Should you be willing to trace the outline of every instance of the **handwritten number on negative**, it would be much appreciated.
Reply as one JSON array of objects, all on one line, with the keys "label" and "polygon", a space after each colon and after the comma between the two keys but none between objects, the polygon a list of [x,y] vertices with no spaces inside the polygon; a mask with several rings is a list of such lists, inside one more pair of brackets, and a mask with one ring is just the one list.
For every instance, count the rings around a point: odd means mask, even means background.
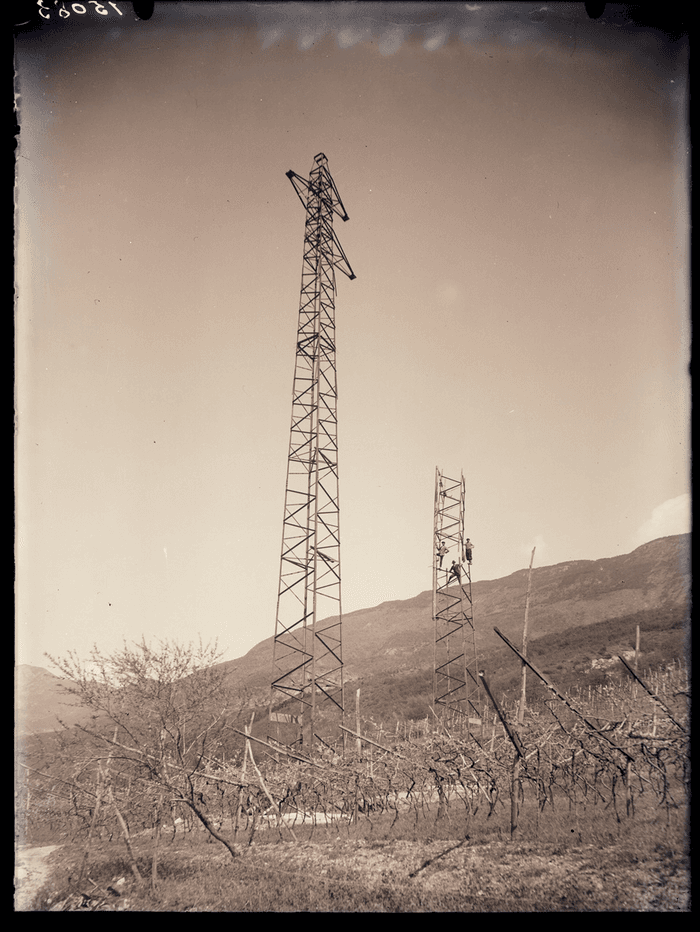
[{"label": "handwritten number on negative", "polygon": [[[109,14],[109,10],[101,3],[96,0],[87,0],[88,4],[93,5],[95,14],[106,16]],[[39,8],[39,15],[46,20],[50,19],[51,8],[42,0],[37,0],[37,5]],[[83,15],[88,12],[86,6],[81,3],[71,3],[71,9],[74,14]],[[68,18],[72,13],[66,7],[64,2],[58,10],[59,17],[64,19]],[[112,7],[118,15],[123,16],[122,12],[114,2],[109,2],[107,5]]]}]

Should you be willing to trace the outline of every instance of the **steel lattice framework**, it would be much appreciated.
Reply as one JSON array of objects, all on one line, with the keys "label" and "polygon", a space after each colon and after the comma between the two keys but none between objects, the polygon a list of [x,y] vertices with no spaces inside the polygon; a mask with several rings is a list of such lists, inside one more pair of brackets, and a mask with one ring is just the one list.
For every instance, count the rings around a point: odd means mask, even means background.
[{"label": "steel lattice framework", "polygon": [[467,724],[480,719],[478,696],[480,689],[472,602],[471,565],[465,555],[465,480],[463,474],[459,480],[448,478],[436,468],[433,555],[433,613],[435,639],[433,692],[434,704],[465,714]]},{"label": "steel lattice framework", "polygon": [[342,721],[344,706],[342,636],[335,312],[336,268],[353,280],[355,276],[333,229],[334,216],[349,220],[328,167],[326,155],[317,154],[308,181],[290,170],[287,174],[305,208],[306,214],[291,423],[274,646],[270,708],[271,736],[280,739],[280,723],[285,722],[286,744],[300,743],[311,748],[320,719]]}]

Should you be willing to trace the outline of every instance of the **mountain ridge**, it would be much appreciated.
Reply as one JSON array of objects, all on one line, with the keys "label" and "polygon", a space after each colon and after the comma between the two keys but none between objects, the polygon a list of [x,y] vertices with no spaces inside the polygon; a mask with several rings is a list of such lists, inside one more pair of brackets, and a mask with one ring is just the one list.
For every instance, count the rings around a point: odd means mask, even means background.
[{"label": "mountain ridge", "polygon": [[[567,627],[591,624],[671,604],[678,605],[688,601],[690,586],[690,534],[661,538],[642,545],[628,554],[596,560],[567,561],[549,566],[533,568],[530,607],[531,636],[555,632]],[[350,681],[381,663],[381,653],[390,650],[399,663],[415,666],[410,661],[433,664],[432,592],[428,590],[406,600],[391,600],[343,615],[343,655],[346,680]],[[527,585],[528,569],[522,569],[500,579],[474,582],[472,590],[477,651],[483,651],[501,644],[492,627],[497,626],[507,635],[517,635],[522,623]],[[257,685],[258,674],[268,675],[273,640],[272,636],[260,642],[241,658],[225,662],[232,671],[245,675],[249,688]],[[258,667],[263,660],[264,671]]]}]

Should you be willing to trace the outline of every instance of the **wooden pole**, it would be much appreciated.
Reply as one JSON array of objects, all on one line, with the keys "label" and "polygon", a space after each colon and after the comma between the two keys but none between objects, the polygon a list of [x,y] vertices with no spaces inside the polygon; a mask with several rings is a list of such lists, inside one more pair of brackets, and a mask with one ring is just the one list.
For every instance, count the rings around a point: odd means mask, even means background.
[{"label": "wooden pole", "polygon": [[132,847],[128,827],[117,805],[114,795],[111,783],[108,784],[108,797],[111,804],[117,817],[128,852],[131,864],[131,869],[134,876],[138,883],[142,883],[143,879],[139,871],[135,854]]},{"label": "wooden pole", "polygon": [[680,723],[676,721],[668,707],[634,671],[625,660],[622,656],[618,655],[618,658],[624,666],[637,682],[643,687],[650,697],[658,703],[664,710],[672,722],[682,731],[687,734],[687,730]]},{"label": "wooden pole", "polygon": [[[255,717],[255,711],[252,712],[249,728],[246,728],[246,740],[244,748],[242,770],[242,783],[245,783],[247,764],[250,742],[248,738],[248,734],[252,729]],[[242,812],[242,806],[241,797],[243,790],[243,786],[240,786],[238,794],[238,804],[236,810],[236,814],[234,828],[234,839],[236,838],[240,824]],[[278,731],[279,734],[279,726]]]},{"label": "wooden pole", "polygon": [[[356,692],[355,710],[356,714],[356,731],[358,735],[361,733],[360,722],[360,689],[358,688]],[[356,737],[356,748],[358,759],[360,759],[362,754],[362,742],[360,737]]]},{"label": "wooden pole", "polygon": [[158,858],[161,833],[161,819],[163,806],[164,796],[163,790],[161,789],[157,805],[155,816],[155,831],[151,871],[151,890],[155,893],[157,889],[158,879]]},{"label": "wooden pole", "polygon": [[102,766],[100,762],[98,769],[98,779],[96,796],[96,800],[88,833],[81,867],[78,879],[78,883],[82,882],[86,873],[92,836],[99,814],[102,800],[103,790],[103,779]]},{"label": "wooden pole", "polygon": [[319,764],[314,761],[292,752],[280,746],[274,746],[263,740],[254,736],[248,732],[231,727],[230,730],[245,737],[250,741],[260,744],[274,751],[277,755],[282,754],[288,757],[299,761],[310,766],[318,768],[322,770],[327,769],[325,765]]},{"label": "wooden pole", "polygon": [[[265,783],[262,775],[255,761],[249,739],[250,737],[248,726],[245,726],[246,740],[246,747],[252,765],[257,775],[261,787],[275,812],[278,827],[281,832],[281,826],[285,824],[280,809],[279,804],[274,800]],[[291,826],[286,825],[295,842],[297,840],[295,834]]]},{"label": "wooden pole", "polygon": [[589,729],[597,734],[601,737],[612,747],[621,753],[626,759],[634,760],[634,757],[614,743],[607,735],[594,725],[590,721],[566,696],[562,694],[540,670],[529,660],[523,657],[521,653],[497,627],[493,627],[495,632],[517,656],[527,664],[527,665],[552,692],[573,712],[587,725]]},{"label": "wooden pole", "polygon": [[347,732],[357,738],[361,738],[364,742],[375,746],[381,750],[385,751],[404,760],[408,759],[396,751],[386,747],[364,736],[355,733],[343,726],[340,726],[342,730]]},{"label": "wooden pole", "polygon": [[[536,548],[533,547],[528,574],[528,580],[525,607],[525,612],[523,632],[522,649],[523,657],[527,657],[528,625],[528,618],[531,589],[531,580],[534,557]],[[517,720],[518,725],[522,725],[524,721],[524,716],[526,704],[526,684],[527,666],[523,661],[522,666],[520,703]]]},{"label": "wooden pole", "polygon": [[486,692],[490,699],[507,735],[513,745],[518,756],[522,757],[524,753],[519,737],[516,731],[510,727],[505,716],[502,712],[490,690],[483,671],[479,671],[479,676],[483,683]]},{"label": "wooden pole", "polygon": [[512,839],[517,828],[518,820],[519,786],[520,787],[519,775],[520,765],[520,756],[517,752],[514,756],[511,783],[511,817],[510,834]]},{"label": "wooden pole", "polygon": [[638,672],[638,666],[640,650],[640,627],[638,624],[636,627],[636,639],[634,661],[634,669],[635,673]]},{"label": "wooden pole", "polygon": [[498,705],[490,690],[483,671],[479,671],[479,676],[482,680],[486,692],[490,699],[515,750],[511,779],[511,820],[510,833],[512,839],[517,827],[520,784],[519,774],[520,770],[520,759],[525,754],[516,730],[509,727],[505,716]]},{"label": "wooden pole", "polygon": [[633,809],[632,803],[631,780],[632,773],[631,770],[631,763],[628,759],[625,774],[625,790],[626,812],[627,817],[631,816]]},{"label": "wooden pole", "polygon": [[[88,833],[84,855],[78,880],[79,883],[82,882],[86,872],[91,842],[94,829],[101,806],[104,793],[104,788],[109,776],[110,761],[112,759],[114,748],[112,747],[109,752],[103,774],[102,763],[98,764],[98,783],[96,797],[96,801],[91,822]],[[118,728],[115,728],[113,740],[113,745],[116,740],[118,733]]]}]

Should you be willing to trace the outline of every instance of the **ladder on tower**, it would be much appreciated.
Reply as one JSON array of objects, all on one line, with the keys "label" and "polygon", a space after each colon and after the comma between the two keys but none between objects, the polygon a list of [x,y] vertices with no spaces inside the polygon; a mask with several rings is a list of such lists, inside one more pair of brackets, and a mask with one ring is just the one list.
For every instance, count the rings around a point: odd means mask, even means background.
[{"label": "ladder on tower", "polygon": [[353,280],[354,275],[333,228],[334,215],[345,221],[349,219],[322,152],[315,157],[308,181],[290,170],[287,174],[306,211],[291,420],[269,708],[269,737],[285,745],[301,745],[308,754],[316,741],[328,742],[331,731],[341,736],[344,712],[337,422],[337,391],[335,319],[336,268]]},{"label": "ladder on tower", "polygon": [[480,685],[474,623],[471,574],[471,561],[465,552],[465,481],[463,473],[458,480],[447,477],[437,468],[436,473],[433,542],[433,597],[432,606],[435,638],[433,682],[433,699],[436,712],[441,708],[457,714],[468,730],[481,727],[479,701]]}]

